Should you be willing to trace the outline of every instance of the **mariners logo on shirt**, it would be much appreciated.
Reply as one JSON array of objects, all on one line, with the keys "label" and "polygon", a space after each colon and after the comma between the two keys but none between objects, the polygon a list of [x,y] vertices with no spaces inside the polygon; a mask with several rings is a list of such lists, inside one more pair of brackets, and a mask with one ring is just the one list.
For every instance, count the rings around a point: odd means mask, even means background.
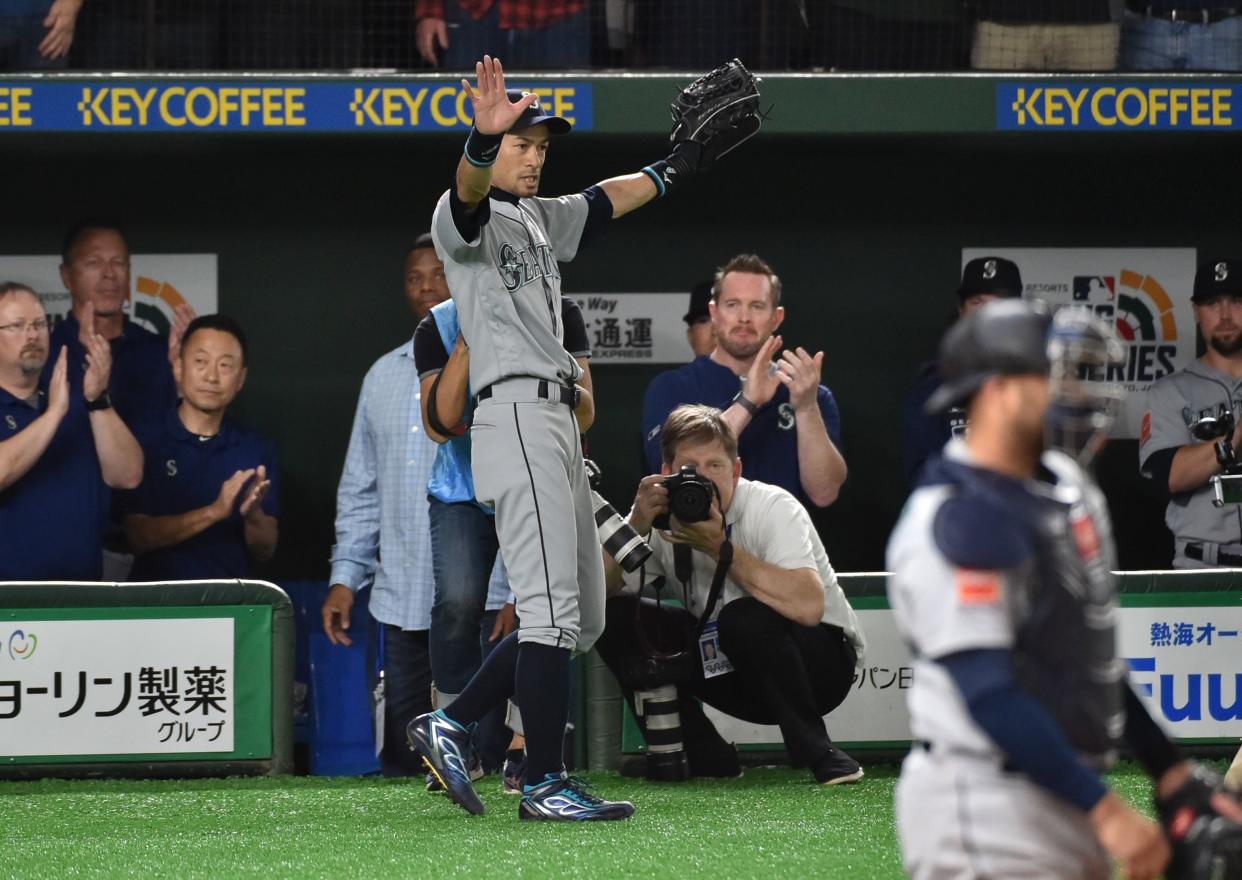
[{"label": "mariners logo on shirt", "polygon": [[497,266],[506,289],[511,292],[540,277],[560,278],[555,257],[550,246],[546,244],[535,244],[517,250],[512,244],[505,242],[499,246],[497,254]]}]

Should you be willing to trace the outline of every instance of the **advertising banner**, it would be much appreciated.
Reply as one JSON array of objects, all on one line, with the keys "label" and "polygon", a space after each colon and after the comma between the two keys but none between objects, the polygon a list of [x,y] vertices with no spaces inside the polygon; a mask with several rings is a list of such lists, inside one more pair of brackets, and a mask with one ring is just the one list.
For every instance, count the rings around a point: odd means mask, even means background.
[{"label": "advertising banner", "polygon": [[1112,430],[1113,438],[1138,438],[1146,390],[1159,378],[1183,367],[1195,358],[1196,332],[1190,300],[1196,264],[1195,248],[986,248],[974,247],[962,249],[962,265],[977,257],[1000,256],[1014,261],[1020,269],[1026,298],[1042,300],[1055,307],[1070,306],[1089,309],[1114,329],[1126,352],[1125,363],[1096,378],[1122,384],[1128,394]]},{"label": "advertising banner", "polygon": [[[253,132],[276,133],[389,131],[411,132],[468,131],[472,123],[471,105],[459,81],[408,82],[370,79],[349,81],[234,80],[132,79],[121,77],[80,82],[38,82],[0,79],[0,130],[59,132]],[[531,85],[543,109],[569,120],[579,132],[593,128],[593,86],[579,82]],[[523,88],[521,81],[513,81],[509,88]]]}]

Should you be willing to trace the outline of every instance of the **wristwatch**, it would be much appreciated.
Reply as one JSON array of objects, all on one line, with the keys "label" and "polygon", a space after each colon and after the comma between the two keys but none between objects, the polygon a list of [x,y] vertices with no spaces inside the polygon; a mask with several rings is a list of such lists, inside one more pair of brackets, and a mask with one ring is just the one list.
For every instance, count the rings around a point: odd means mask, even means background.
[{"label": "wristwatch", "polygon": [[760,407],[748,399],[744,395],[744,391],[739,391],[731,402],[739,405],[753,417],[758,414]]},{"label": "wristwatch", "polygon": [[105,389],[94,401],[86,401],[85,408],[88,412],[94,412],[109,409],[113,407],[113,403],[109,391]]}]

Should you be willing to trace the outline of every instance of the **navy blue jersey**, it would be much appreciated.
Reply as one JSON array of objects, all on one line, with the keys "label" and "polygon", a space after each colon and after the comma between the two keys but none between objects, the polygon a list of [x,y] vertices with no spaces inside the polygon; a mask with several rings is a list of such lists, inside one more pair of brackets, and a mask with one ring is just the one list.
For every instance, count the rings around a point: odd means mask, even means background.
[{"label": "navy blue jersey", "polygon": [[[117,413],[131,430],[137,425],[158,420],[166,409],[177,402],[177,393],[168,356],[167,340],[125,318],[121,335],[110,341],[113,361],[109,384],[110,393]],[[71,312],[53,331],[50,337],[50,354],[44,370],[44,381],[49,378],[62,346],[67,346],[68,375],[71,389],[80,396],[86,364],[86,351],[79,341],[80,325]]]},{"label": "navy blue jersey", "polygon": [[[662,462],[659,432],[668,415],[679,405],[693,403],[726,409],[741,388],[740,378],[705,354],[683,367],[661,373],[650,383],[644,398],[642,425],[645,452],[649,473],[659,472]],[[780,385],[771,400],[760,409],[740,435],[738,449],[746,479],[779,486],[790,492],[805,506],[812,507],[801,486],[797,451],[796,422],[787,387]],[[828,433],[834,444],[840,447],[840,414],[832,393],[822,384],[818,390],[818,403]]]},{"label": "navy blue jersey", "polygon": [[[109,491],[103,482],[88,415],[80,393],[70,393],[70,407],[47,449],[27,472],[13,484],[0,491],[0,547],[0,580],[98,580],[101,575],[101,537]],[[7,440],[25,429],[47,409],[46,385],[42,383],[36,397],[22,401],[0,388],[0,441]]]},{"label": "navy blue jersey", "polygon": [[[161,516],[180,514],[209,505],[217,499],[222,484],[237,471],[264,465],[272,485],[261,506],[271,516],[279,516],[276,456],[271,442],[226,418],[215,436],[203,437],[186,430],[175,409],[169,409],[160,421],[140,427],[138,438],[143,447],[145,461],[143,483],[133,492],[123,493],[122,513]],[[248,489],[242,492],[230,516],[182,543],[143,554],[137,557],[131,577],[135,581],[250,577],[252,568],[244,537],[244,522],[236,509]]]}]

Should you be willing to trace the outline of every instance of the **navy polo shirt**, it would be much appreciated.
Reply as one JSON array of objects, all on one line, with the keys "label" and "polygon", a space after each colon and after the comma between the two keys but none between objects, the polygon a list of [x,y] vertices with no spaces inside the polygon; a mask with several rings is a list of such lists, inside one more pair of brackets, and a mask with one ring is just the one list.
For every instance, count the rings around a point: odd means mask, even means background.
[{"label": "navy polo shirt", "polygon": [[[164,338],[125,318],[120,336],[110,341],[113,361],[109,385],[114,407],[124,423],[130,427],[160,420],[167,408],[176,404],[178,395],[168,359],[168,344]],[[67,347],[70,387],[80,394],[86,365],[86,350],[79,341],[80,325],[70,312],[51,334],[48,362],[44,370],[44,380],[49,378],[62,346]]]},{"label": "navy polo shirt", "polygon": [[[659,433],[666,418],[677,406],[689,403],[701,404],[726,409],[741,388],[741,380],[730,370],[705,355],[682,367],[661,373],[649,385],[644,398],[642,425],[647,464],[651,473],[659,472],[662,464]],[[739,437],[739,455],[742,461],[743,476],[751,480],[777,485],[791,492],[805,507],[813,507],[801,486],[797,451],[796,422],[787,387],[781,384],[769,402],[760,408]],[[822,384],[818,390],[818,403],[828,433],[834,444],[840,446],[840,414],[832,393]]]},{"label": "navy polo shirt", "polygon": [[917,482],[919,475],[927,461],[939,457],[946,443],[954,434],[965,433],[965,411],[955,407],[942,414],[927,414],[924,409],[927,401],[942,384],[936,364],[932,363],[922,367],[918,383],[907,398],[904,406],[902,439],[904,472],[909,486],[913,487]]},{"label": "navy polo shirt", "polygon": [[[185,429],[175,408],[169,408],[159,422],[142,427],[138,433],[145,460],[143,482],[134,492],[122,493],[121,513],[160,516],[180,514],[212,504],[218,497],[222,484],[236,472],[264,464],[273,486],[261,504],[265,513],[278,517],[277,468],[273,445],[256,433],[225,418],[217,435],[204,438]],[[244,494],[244,489],[231,515],[182,543],[138,555],[130,579],[137,581],[182,580],[250,577],[252,567],[244,536],[244,523],[237,509]]]},{"label": "navy polo shirt", "polygon": [[[0,580],[100,580],[101,574],[103,514],[109,489],[104,485],[89,419],[80,394],[70,394],[70,407],[46,450],[28,471],[0,494]],[[46,384],[42,383],[32,404],[0,388],[0,441],[8,440],[28,426],[47,409]]]}]

